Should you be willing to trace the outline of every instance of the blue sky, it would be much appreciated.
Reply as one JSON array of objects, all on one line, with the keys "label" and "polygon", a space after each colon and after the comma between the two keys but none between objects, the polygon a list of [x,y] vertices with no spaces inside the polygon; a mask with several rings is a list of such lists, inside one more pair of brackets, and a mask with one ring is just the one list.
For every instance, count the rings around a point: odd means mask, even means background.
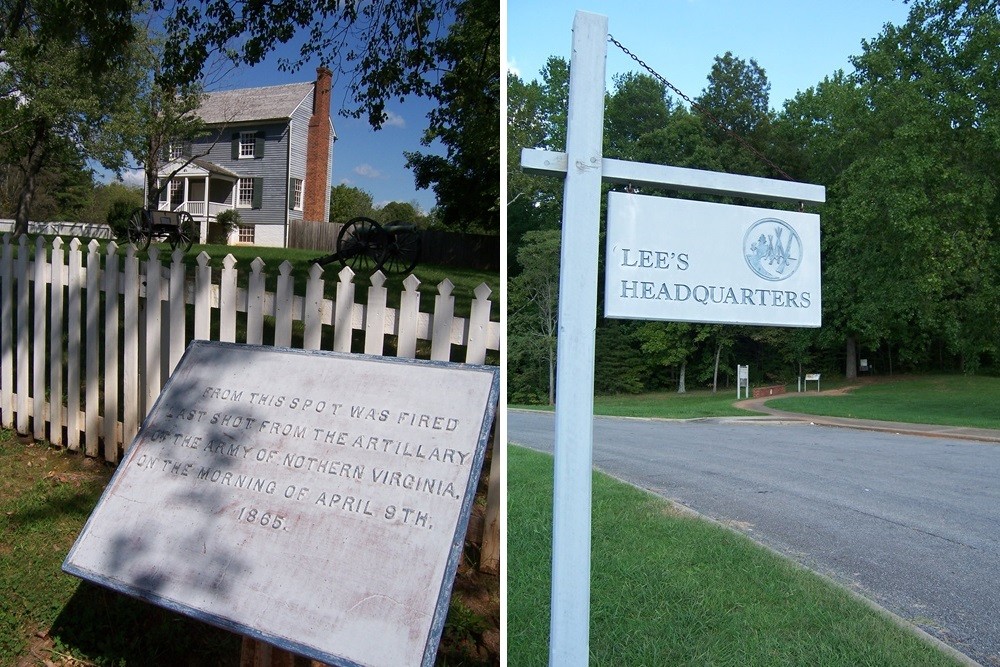
[{"label": "blue sky", "polygon": [[[662,0],[642,2],[603,0],[507,0],[507,64],[526,81],[537,79],[549,55],[569,59],[574,11],[581,10],[608,16],[610,33],[651,67],[693,99],[704,90],[714,57],[728,51],[745,60],[755,59],[765,71],[771,86],[771,108],[780,109],[785,101],[840,69],[852,71],[848,57],[862,53],[861,40],[877,37],[885,23],[899,24],[905,21],[909,8],[900,0]],[[608,44],[608,88],[613,74],[641,69],[614,45]]]}]

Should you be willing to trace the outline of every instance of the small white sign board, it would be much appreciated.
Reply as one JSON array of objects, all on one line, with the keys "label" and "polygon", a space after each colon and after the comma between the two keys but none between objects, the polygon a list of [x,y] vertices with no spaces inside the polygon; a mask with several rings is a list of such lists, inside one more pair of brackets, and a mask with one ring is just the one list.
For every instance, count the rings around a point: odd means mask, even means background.
[{"label": "small white sign board", "polygon": [[66,559],[62,569],[77,576],[326,663],[338,665],[431,665],[440,639],[498,394],[498,370],[486,367],[195,341],[186,351]]},{"label": "small white sign board", "polygon": [[605,316],[614,318],[799,327],[818,327],[821,323],[820,256],[820,234],[819,215],[613,192],[608,199],[607,246],[605,284]]}]

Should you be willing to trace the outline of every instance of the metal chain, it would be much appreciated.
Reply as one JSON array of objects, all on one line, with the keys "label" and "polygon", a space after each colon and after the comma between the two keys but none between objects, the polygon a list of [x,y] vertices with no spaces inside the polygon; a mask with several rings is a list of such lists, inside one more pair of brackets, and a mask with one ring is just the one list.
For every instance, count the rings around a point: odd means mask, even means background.
[{"label": "metal chain", "polygon": [[681,98],[697,111],[706,116],[728,135],[772,168],[784,178],[789,181],[796,181],[777,165],[749,143],[746,139],[727,127],[713,114],[707,109],[697,103],[657,72],[610,34],[608,34],[608,41],[616,46],[670,90]]}]

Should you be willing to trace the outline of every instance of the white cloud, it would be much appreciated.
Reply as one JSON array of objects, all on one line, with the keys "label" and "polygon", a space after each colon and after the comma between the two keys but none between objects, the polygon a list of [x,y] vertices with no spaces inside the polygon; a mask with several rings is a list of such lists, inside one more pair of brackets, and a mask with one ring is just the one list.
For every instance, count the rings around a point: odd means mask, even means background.
[{"label": "white cloud", "polygon": [[363,177],[375,179],[382,178],[382,173],[371,165],[366,163],[354,168],[353,172]]},{"label": "white cloud", "polygon": [[512,59],[507,62],[507,68],[508,72],[516,76],[520,77],[521,73],[515,61]]},{"label": "white cloud", "polygon": [[125,170],[121,176],[121,180],[125,185],[144,186],[145,176],[144,170],[140,169],[133,169],[131,170]]},{"label": "white cloud", "polygon": [[390,111],[386,111],[385,114],[384,127],[393,127],[404,128],[407,126],[404,118]]}]

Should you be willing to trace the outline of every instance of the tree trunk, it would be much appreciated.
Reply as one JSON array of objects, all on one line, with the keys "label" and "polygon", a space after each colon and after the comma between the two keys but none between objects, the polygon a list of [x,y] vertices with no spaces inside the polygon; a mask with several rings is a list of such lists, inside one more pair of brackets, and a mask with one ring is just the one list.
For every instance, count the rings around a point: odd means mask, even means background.
[{"label": "tree trunk", "polygon": [[17,237],[28,233],[28,225],[31,205],[36,185],[36,178],[44,165],[49,129],[47,121],[43,119],[37,119],[34,124],[34,133],[23,170],[24,178],[17,202],[13,235]]},{"label": "tree trunk", "polygon": [[721,342],[717,344],[717,349],[715,357],[713,377],[713,394],[717,393],[718,379],[718,375],[719,365],[721,354],[722,344]]},{"label": "tree trunk", "polygon": [[857,380],[857,344],[856,340],[852,335],[846,339],[846,363],[845,376],[847,380]]},{"label": "tree trunk", "polygon": [[686,367],[686,360],[681,362],[680,372],[677,393],[686,393],[685,383]]},{"label": "tree trunk", "polygon": [[548,398],[550,407],[554,405],[555,385],[555,352],[550,345],[549,352],[549,369]]},{"label": "tree trunk", "polygon": [[[160,188],[157,187],[157,176],[159,164],[160,147],[155,144],[153,138],[148,138],[146,148],[147,153],[144,168],[144,174],[146,182],[146,199],[145,206],[147,210],[153,211],[158,209],[160,194]],[[170,187],[166,185],[162,187]]]}]

